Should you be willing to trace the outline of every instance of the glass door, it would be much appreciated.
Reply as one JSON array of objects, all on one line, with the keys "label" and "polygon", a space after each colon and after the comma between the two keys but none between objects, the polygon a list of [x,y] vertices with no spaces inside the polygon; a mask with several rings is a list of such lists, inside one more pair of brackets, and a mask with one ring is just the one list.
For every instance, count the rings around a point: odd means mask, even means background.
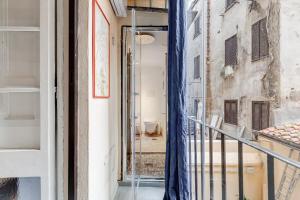
[{"label": "glass door", "polygon": [[136,57],[136,33],[137,35],[136,26],[136,12],[133,8],[132,11],[132,15],[131,38],[131,47],[132,51],[131,56],[131,66],[130,75],[131,79],[130,86],[130,114],[131,132],[130,130],[131,136],[131,154],[130,159],[131,163],[131,178],[132,194],[132,198],[133,200],[137,199],[137,191],[139,180],[136,169],[137,160],[136,147],[136,140],[138,136],[139,138],[139,128],[138,128],[140,117],[140,113],[139,106],[136,105],[138,105],[140,101],[139,88],[138,83],[140,79],[139,78],[138,67]]},{"label": "glass door", "polygon": [[132,25],[127,27],[122,28],[123,41],[122,46],[122,53],[123,57],[122,64],[123,94],[123,160],[123,171],[122,169],[123,177],[124,182],[131,182],[132,188],[132,198],[136,198],[137,192],[138,180],[137,161],[138,159],[137,150],[141,146],[135,141],[139,141],[140,135],[140,86],[139,88],[140,78],[139,61],[137,61],[136,40],[137,29],[136,28],[136,21],[135,10],[132,10],[131,15]]}]

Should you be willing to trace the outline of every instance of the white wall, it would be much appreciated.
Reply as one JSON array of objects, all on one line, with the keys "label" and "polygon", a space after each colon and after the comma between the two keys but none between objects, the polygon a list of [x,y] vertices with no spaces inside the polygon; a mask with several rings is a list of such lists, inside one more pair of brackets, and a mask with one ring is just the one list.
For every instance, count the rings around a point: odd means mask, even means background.
[{"label": "white wall", "polygon": [[141,73],[142,71],[141,78],[142,82],[141,89],[141,103],[142,125],[144,131],[144,121],[158,122],[160,123],[159,125],[161,126],[163,122],[162,121],[162,109],[163,111],[162,102],[166,102],[164,97],[163,94],[163,84],[162,67],[143,67]]},{"label": "white wall", "polygon": [[89,68],[89,99],[88,97],[89,105],[89,200],[96,200],[103,199],[108,200],[112,199],[117,189],[117,182],[118,136],[118,117],[121,113],[118,109],[118,87],[117,58],[116,60],[118,47],[116,41],[118,41],[117,34],[117,19],[115,16],[110,4],[108,0],[98,0],[111,25],[111,33],[110,37],[111,41],[110,47],[111,59],[110,71],[111,70],[110,85],[111,97],[108,99],[94,99],[92,96],[92,23],[92,5],[90,0],[89,2],[90,6],[89,19]]}]

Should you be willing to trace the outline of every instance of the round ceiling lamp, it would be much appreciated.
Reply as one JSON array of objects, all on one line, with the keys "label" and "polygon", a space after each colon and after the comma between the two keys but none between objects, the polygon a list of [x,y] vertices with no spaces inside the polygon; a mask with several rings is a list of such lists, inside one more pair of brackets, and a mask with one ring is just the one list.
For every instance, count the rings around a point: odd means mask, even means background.
[{"label": "round ceiling lamp", "polygon": [[151,34],[147,33],[137,33],[136,38],[137,43],[140,44],[144,45],[151,44],[155,41],[155,37]]}]

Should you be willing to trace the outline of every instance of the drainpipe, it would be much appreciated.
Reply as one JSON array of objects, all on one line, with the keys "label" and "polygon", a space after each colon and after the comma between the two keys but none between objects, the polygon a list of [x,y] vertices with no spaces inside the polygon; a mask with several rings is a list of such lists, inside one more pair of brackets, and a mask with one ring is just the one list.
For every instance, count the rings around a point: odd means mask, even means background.
[{"label": "drainpipe", "polygon": [[203,0],[202,3],[202,24],[203,28],[202,41],[201,47],[202,61],[202,68],[201,66],[202,76],[201,87],[202,87],[201,91],[202,103],[202,114],[203,112],[202,121],[202,128],[200,136],[201,138],[200,142],[201,146],[200,145],[201,153],[201,199],[206,199],[205,174],[205,142],[206,122],[206,81],[207,77],[206,72],[207,65],[206,67],[207,61],[206,55],[207,53],[206,47],[207,45],[206,41],[207,39],[206,32],[204,31],[206,26],[207,20],[207,9],[208,1],[210,0]]},{"label": "drainpipe", "polygon": [[206,101],[206,115],[207,119],[210,119],[211,115],[212,107],[212,97],[211,88],[210,69],[211,68],[210,61],[210,23],[210,14],[211,4],[210,0],[208,0],[207,3],[207,33],[206,40],[207,38],[206,45]]}]

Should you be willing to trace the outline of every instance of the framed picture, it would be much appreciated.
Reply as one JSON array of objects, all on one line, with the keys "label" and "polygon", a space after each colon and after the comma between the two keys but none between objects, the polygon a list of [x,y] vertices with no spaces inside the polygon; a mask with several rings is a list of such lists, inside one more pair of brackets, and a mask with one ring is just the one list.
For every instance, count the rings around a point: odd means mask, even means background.
[{"label": "framed picture", "polygon": [[93,0],[93,34],[92,38],[93,42],[93,98],[110,98],[110,24],[98,1],[97,0]]}]

